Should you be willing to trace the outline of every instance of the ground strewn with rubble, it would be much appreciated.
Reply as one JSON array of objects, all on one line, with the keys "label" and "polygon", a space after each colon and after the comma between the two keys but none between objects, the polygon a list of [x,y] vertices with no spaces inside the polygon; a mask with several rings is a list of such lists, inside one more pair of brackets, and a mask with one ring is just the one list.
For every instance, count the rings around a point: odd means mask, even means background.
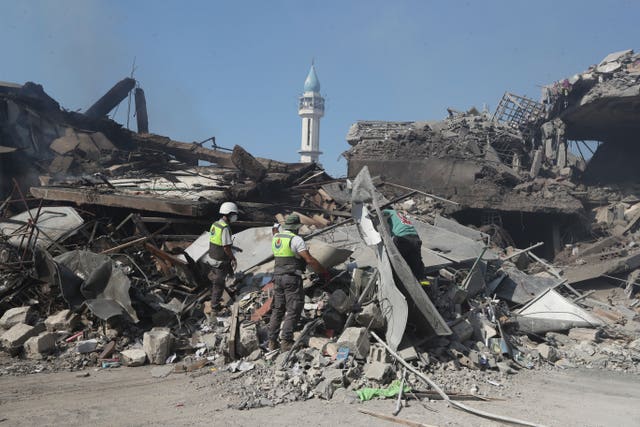
[{"label": "ground strewn with rubble", "polygon": [[[88,371],[88,375],[74,373],[42,374],[25,377],[0,377],[1,420],[8,425],[24,426],[33,425],[197,425],[327,425],[380,426],[393,424],[359,413],[360,409],[389,414],[393,409],[393,399],[361,403],[346,399],[344,394],[329,401],[313,400],[241,412],[227,407],[234,399],[227,393],[243,381],[242,377],[231,379],[232,374],[221,372],[175,375],[162,379],[153,378],[148,367],[124,370]],[[589,370],[566,370],[543,373],[529,372],[511,377],[505,383],[506,391],[492,385],[494,393],[505,400],[491,402],[473,402],[474,407],[514,416],[531,418],[550,426],[636,426],[640,421],[637,400],[640,394],[636,378],[623,374]],[[402,412],[402,418],[429,425],[452,426],[494,426],[499,424],[449,408],[441,401],[427,402],[428,410],[414,400]]]},{"label": "ground strewn with rubble", "polygon": [[[66,111],[37,84],[0,85],[0,398],[0,419],[14,425],[51,424],[209,424],[328,424],[378,425],[390,421],[413,425],[637,425],[640,421],[640,298],[640,196],[637,169],[628,152],[640,122],[640,56],[630,50],[613,53],[586,71],[544,87],[540,101],[506,93],[494,113],[449,110],[449,117],[439,122],[356,122],[347,134],[349,179],[334,179],[316,164],[291,164],[255,157],[240,146],[227,149],[210,140],[188,143],[149,133],[144,98],[139,82],[124,78],[84,113]],[[274,230],[290,212],[298,214],[303,225],[300,231],[311,252],[331,273],[328,283],[311,270],[303,273],[305,304],[291,350],[267,350],[267,327],[273,302],[274,273],[271,243]],[[227,281],[224,312],[211,312],[207,257],[210,227],[221,203],[232,199],[240,206],[239,221],[232,224],[237,270]],[[416,275],[401,254],[382,212],[389,207],[403,212],[416,229],[424,267]],[[130,93],[135,93],[139,132],[128,130],[104,116]],[[595,147],[592,158],[583,154]]]}]

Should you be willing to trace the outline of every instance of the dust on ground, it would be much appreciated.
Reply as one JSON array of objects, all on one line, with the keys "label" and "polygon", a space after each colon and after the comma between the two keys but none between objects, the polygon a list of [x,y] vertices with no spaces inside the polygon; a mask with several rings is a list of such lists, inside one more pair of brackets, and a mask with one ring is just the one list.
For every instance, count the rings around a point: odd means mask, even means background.
[{"label": "dust on ground", "polygon": [[[316,399],[284,405],[242,411],[228,408],[234,399],[226,392],[237,381],[242,381],[242,377],[223,371],[212,372],[207,369],[191,374],[174,374],[161,380],[151,376],[149,367],[93,371],[46,373],[18,377],[0,376],[0,423],[7,426],[58,425],[170,425],[175,426],[190,425],[261,426],[318,425],[383,426],[391,423],[360,413],[359,408],[390,415],[395,405],[395,399],[377,400],[359,403],[346,393],[338,393],[330,402]],[[466,402],[475,408],[551,426],[640,426],[640,379],[635,375],[599,370],[574,369],[562,371],[527,371],[502,379],[511,397],[489,402]],[[449,407],[442,401],[420,402],[411,399],[397,417],[434,426],[494,426],[502,424],[467,414]],[[496,396],[500,394],[496,385]]]}]

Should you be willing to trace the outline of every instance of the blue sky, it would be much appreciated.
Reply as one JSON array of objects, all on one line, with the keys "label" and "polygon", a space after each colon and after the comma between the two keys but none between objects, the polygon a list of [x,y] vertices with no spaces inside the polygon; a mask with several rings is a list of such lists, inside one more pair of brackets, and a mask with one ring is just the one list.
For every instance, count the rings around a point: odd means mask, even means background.
[{"label": "blue sky", "polygon": [[[368,1],[108,1],[1,1],[0,36],[3,47],[0,80],[18,82],[35,81],[69,110],[86,109],[113,84],[130,73],[134,56],[138,67],[134,75],[146,93],[151,131],[184,141],[199,141],[215,135],[219,146],[242,145],[254,155],[288,161],[298,160],[301,126],[296,103],[313,58],[328,106],[321,124],[321,161],[335,177],[346,173],[346,161],[339,155],[349,147],[344,138],[351,124],[358,120],[433,120],[445,118],[447,107],[462,110],[487,104],[492,111],[505,90],[539,99],[540,86],[582,71],[611,52],[636,47],[640,2],[636,1]],[[121,106],[115,119],[126,123],[126,106]]]}]

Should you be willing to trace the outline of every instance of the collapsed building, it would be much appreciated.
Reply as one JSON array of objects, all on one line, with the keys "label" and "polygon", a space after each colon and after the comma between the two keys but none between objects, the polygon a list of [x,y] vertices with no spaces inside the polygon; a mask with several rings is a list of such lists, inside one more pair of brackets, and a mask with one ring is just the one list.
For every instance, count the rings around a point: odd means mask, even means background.
[{"label": "collapsed building", "polygon": [[[448,206],[448,213],[462,222],[480,227],[498,226],[507,231],[517,245],[523,247],[543,238],[546,244],[540,253],[553,258],[565,245],[587,238],[592,230],[590,213],[593,208],[628,198],[631,203],[636,196],[637,170],[633,163],[634,139],[638,134],[639,102],[639,56],[628,50],[609,55],[600,63],[584,72],[544,87],[540,102],[506,92],[493,114],[472,109],[466,114],[449,109],[449,118],[436,122],[356,122],[349,131],[346,138],[352,148],[343,154],[348,159],[348,175],[353,178],[364,164],[375,174],[391,184],[402,185],[435,194],[457,202]],[[597,147],[591,159],[586,159],[596,143]]]},{"label": "collapsed building", "polygon": [[[96,367],[106,369],[154,363],[152,375],[160,377],[212,367],[242,374],[243,382],[231,382],[226,393],[236,397],[235,408],[249,409],[316,397],[329,400],[347,391],[362,400],[386,396],[423,400],[440,399],[457,408],[508,423],[534,424],[479,411],[458,401],[490,399],[507,376],[521,369],[588,367],[639,373],[640,356],[639,300],[635,294],[640,265],[637,232],[640,210],[630,161],[620,162],[614,178],[606,165],[631,143],[638,124],[639,56],[627,51],[611,55],[584,73],[546,87],[541,102],[506,93],[494,114],[450,111],[447,119],[437,122],[357,122],[348,133],[348,180],[335,180],[314,164],[292,164],[254,157],[240,146],[228,149],[178,141],[149,133],[143,93],[130,78],[122,81],[84,113],[65,111],[36,84],[0,85],[0,153],[2,184],[0,223],[0,375]],[[327,286],[311,271],[304,278],[305,300],[303,317],[291,352],[266,351],[266,327],[273,302],[272,224],[291,211],[300,214],[310,251],[334,276]],[[236,200],[242,211],[234,229],[234,251],[239,264],[224,293],[231,315],[213,317],[208,303],[210,288],[201,259],[207,250],[209,226],[221,202]],[[408,213],[421,239],[425,277],[418,281],[396,247],[380,211],[390,206]],[[139,132],[132,132],[104,116],[134,89]],[[601,141],[591,159],[567,149],[571,145],[587,150],[594,144],[581,141]],[[465,371],[483,376],[488,382],[470,383]],[[616,284],[602,288],[602,279]]]}]

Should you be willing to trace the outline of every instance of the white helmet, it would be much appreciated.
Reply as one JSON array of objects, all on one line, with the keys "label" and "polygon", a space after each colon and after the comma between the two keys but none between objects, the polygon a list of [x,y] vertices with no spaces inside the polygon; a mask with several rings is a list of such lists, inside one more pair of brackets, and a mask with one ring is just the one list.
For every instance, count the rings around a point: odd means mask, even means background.
[{"label": "white helmet", "polygon": [[225,202],[220,206],[219,213],[223,215],[227,215],[233,213],[238,213],[238,208],[236,204],[232,202]]}]

